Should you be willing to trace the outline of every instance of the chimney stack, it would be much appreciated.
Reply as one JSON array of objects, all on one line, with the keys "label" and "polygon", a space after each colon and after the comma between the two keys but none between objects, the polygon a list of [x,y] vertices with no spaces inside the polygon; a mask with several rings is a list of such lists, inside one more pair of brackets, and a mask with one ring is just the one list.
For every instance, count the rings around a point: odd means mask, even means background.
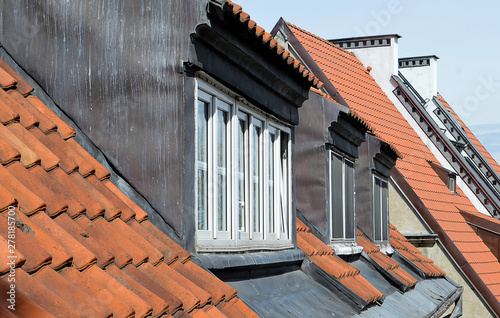
[{"label": "chimney stack", "polygon": [[403,58],[399,58],[399,70],[408,81],[418,92],[423,98],[431,100],[433,96],[437,96],[437,63],[438,57],[434,55],[427,56]]},{"label": "chimney stack", "polygon": [[348,51],[352,52],[363,64],[366,68],[370,67],[371,69],[370,74],[381,87],[386,91],[386,87],[383,85],[390,85],[390,80],[392,75],[397,75],[398,67],[398,39],[402,37],[397,34],[390,34],[388,35],[384,35],[360,37],[349,38],[330,40],[329,41]]}]

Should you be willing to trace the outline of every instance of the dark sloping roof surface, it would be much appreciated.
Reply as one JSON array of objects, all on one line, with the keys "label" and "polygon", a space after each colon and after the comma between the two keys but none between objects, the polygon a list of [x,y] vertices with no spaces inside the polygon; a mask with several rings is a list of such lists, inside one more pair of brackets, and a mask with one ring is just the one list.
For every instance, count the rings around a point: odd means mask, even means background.
[{"label": "dark sloping roof surface", "polygon": [[484,283],[497,300],[500,300],[500,264],[488,248],[466,222],[458,210],[475,211],[474,206],[461,191],[457,188],[458,195],[453,194],[430,166],[426,160],[437,161],[429,150],[416,133],[362,65],[355,55],[321,38],[293,25],[288,24],[293,33],[323,71],[351,108],[355,110],[376,129],[377,137],[393,145],[402,154],[403,159],[397,161],[396,167],[436,221],[436,226],[435,230],[438,234],[446,236]]},{"label": "dark sloping roof surface", "polygon": [[[253,317],[257,316],[236,296],[236,290],[192,262],[190,254],[147,220],[148,215],[109,180],[110,173],[73,139],[76,132],[35,96],[30,94],[33,88],[9,67],[4,61],[0,61],[0,212],[0,259],[0,294],[6,295],[10,283],[8,279],[13,269],[5,261],[15,255],[16,311],[9,311],[5,296],[0,299],[0,316],[5,317],[133,317],[181,315],[185,317]],[[12,253],[7,249],[10,231],[15,228],[15,246]]]}]

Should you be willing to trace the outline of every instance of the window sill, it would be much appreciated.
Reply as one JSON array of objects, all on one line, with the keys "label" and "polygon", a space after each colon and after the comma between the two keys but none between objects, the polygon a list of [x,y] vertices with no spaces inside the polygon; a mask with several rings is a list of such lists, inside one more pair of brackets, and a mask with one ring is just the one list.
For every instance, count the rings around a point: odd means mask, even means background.
[{"label": "window sill", "polygon": [[352,242],[349,243],[345,242],[337,242],[329,244],[331,245],[329,246],[334,250],[336,255],[357,255],[362,253],[364,247],[356,245],[356,243]]},{"label": "window sill", "polygon": [[257,244],[247,245],[243,244],[237,246],[211,245],[198,244],[197,250],[199,254],[205,252],[214,253],[218,253],[216,252],[223,253],[239,252],[256,251],[279,251],[289,249],[293,249],[294,245],[290,241],[286,241],[281,244]]},{"label": "window sill", "polygon": [[211,270],[213,269],[220,270],[228,268],[235,268],[252,267],[266,265],[289,263],[301,263],[305,257],[305,253],[299,249],[290,249],[292,250],[280,251],[273,251],[236,254],[215,253],[209,254],[199,254],[195,256],[206,268]]},{"label": "window sill", "polygon": [[395,250],[390,244],[389,242],[375,242],[375,245],[379,248],[381,252],[390,256],[390,255],[394,254]]}]

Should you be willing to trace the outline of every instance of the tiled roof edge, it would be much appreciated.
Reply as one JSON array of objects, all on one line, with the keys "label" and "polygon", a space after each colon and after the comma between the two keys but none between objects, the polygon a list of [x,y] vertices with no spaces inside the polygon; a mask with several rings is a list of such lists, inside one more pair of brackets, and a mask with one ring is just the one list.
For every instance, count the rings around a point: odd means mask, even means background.
[{"label": "tiled roof edge", "polygon": [[239,21],[254,37],[259,38],[262,42],[266,46],[279,57],[297,73],[301,76],[312,86],[319,89],[323,87],[323,83],[303,66],[299,61],[291,56],[290,52],[280,45],[273,38],[271,34],[267,32],[254,21],[250,19],[250,15],[242,10],[241,6],[234,3],[230,0],[226,0],[225,11],[227,12]]}]

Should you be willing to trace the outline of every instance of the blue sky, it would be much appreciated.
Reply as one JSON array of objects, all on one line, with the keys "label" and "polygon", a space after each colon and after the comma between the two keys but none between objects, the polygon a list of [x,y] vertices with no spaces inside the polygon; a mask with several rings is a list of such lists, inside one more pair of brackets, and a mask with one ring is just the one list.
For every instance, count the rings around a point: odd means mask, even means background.
[{"label": "blue sky", "polygon": [[500,162],[500,28],[498,17],[500,10],[500,1],[462,1],[398,0],[376,1],[360,0],[354,1],[317,0],[313,1],[285,0],[238,0],[237,2],[261,26],[270,32],[280,17],[319,36],[329,39],[367,35],[396,33],[402,36],[399,42],[399,57],[427,55],[436,55],[440,58],[438,62],[438,91],[458,113],[498,162]]}]

